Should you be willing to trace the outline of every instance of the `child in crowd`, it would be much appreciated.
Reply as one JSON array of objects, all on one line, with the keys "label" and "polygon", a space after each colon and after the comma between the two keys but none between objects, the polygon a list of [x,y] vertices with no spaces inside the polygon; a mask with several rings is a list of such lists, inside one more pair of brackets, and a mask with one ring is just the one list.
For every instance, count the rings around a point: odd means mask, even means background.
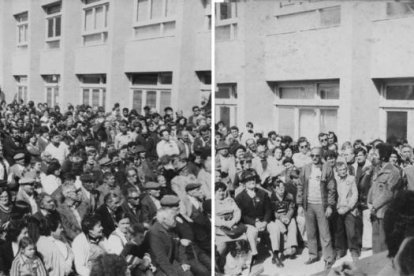
[{"label": "child in crowd", "polygon": [[252,257],[248,241],[244,240],[233,241],[228,243],[228,248],[229,252],[226,257],[226,263],[224,269],[225,275],[232,276],[240,276],[249,275],[251,259]]},{"label": "child in crowd", "polygon": [[35,244],[30,238],[24,236],[19,243],[19,252],[13,261],[12,266],[10,272],[10,276],[29,276],[27,275],[36,276],[46,276],[47,274],[46,270],[41,260],[37,255]]}]

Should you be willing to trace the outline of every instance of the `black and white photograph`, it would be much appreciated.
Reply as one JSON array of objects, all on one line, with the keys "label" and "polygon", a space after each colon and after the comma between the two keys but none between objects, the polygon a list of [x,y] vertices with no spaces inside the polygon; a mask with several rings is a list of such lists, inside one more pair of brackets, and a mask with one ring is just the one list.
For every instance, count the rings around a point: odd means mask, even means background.
[{"label": "black and white photograph", "polygon": [[323,1],[317,0],[291,1],[240,0],[215,3],[214,67],[215,85],[214,119],[215,129],[214,227],[216,275],[266,275],[271,276],[338,275],[414,275],[413,257],[414,239],[414,170],[413,162],[414,123],[414,35],[414,1]]},{"label": "black and white photograph", "polygon": [[0,0],[0,276],[208,276],[213,274],[211,206],[212,198],[212,96],[212,4],[206,0]]}]

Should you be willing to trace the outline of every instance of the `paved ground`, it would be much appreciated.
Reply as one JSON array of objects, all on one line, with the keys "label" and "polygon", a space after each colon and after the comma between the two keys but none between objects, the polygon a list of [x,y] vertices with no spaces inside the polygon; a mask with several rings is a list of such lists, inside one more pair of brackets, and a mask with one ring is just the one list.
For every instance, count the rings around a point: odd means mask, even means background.
[{"label": "paved ground", "polygon": [[[324,270],[324,261],[320,261],[311,265],[303,265],[308,259],[308,255],[306,247],[301,254],[297,258],[293,260],[288,259],[284,261],[284,268],[279,268],[271,263],[271,257],[268,257],[264,262],[257,265],[253,267],[252,272],[259,270],[264,270],[263,272],[256,275],[269,276],[306,276],[310,275],[315,274]],[[349,252],[346,256],[336,262],[334,266],[340,265],[345,261],[353,261]],[[364,258],[372,255],[372,251],[363,251],[361,257]]]}]

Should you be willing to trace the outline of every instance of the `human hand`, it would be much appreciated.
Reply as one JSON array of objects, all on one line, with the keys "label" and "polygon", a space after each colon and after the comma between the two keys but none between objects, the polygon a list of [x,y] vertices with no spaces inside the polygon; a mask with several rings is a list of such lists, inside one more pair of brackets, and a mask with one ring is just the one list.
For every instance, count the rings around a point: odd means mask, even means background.
[{"label": "human hand", "polygon": [[182,244],[184,247],[188,247],[186,246],[190,245],[191,241],[187,239],[180,239],[181,246]]},{"label": "human hand", "polygon": [[333,212],[331,207],[329,206],[328,206],[325,212],[325,216],[328,218],[332,215],[332,211]]},{"label": "human hand", "polygon": [[184,271],[189,271],[191,267],[189,266],[191,265],[186,264],[182,264],[181,266]]},{"label": "human hand", "polygon": [[300,206],[299,205],[298,210],[297,214],[298,212],[298,216],[304,217],[304,210],[302,206]]}]

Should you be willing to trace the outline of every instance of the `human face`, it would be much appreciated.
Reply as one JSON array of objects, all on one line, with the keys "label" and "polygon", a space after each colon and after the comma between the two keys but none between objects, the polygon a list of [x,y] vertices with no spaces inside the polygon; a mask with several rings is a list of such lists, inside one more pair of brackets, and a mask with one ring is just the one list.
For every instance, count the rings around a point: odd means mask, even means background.
[{"label": "human face", "polygon": [[342,166],[341,166],[337,168],[337,172],[339,177],[341,178],[345,178],[347,175],[348,169],[346,165]]},{"label": "human face", "polygon": [[94,238],[102,237],[103,235],[103,228],[101,222],[98,222],[93,228],[93,229],[89,231],[89,235]]},{"label": "human face", "polygon": [[293,154],[292,149],[288,148],[286,148],[284,152],[285,157],[287,157],[292,158]]},{"label": "human face", "polygon": [[246,187],[246,189],[251,190],[253,190],[256,186],[256,181],[254,180],[248,180],[245,185]]},{"label": "human face", "polygon": [[199,108],[195,108],[193,111],[194,115],[198,116],[200,113],[200,109]]},{"label": "human face", "polygon": [[7,192],[8,191],[3,191],[2,195],[1,193],[0,196],[0,205],[2,206],[6,206],[8,205],[10,201],[9,196]]},{"label": "human face", "polygon": [[335,139],[333,134],[330,134],[328,137],[328,144],[334,144],[335,143]]},{"label": "human face", "polygon": [[366,160],[366,154],[365,154],[361,151],[356,155],[356,159],[357,163],[360,163],[361,164],[365,162]]},{"label": "human face", "polygon": [[60,222],[57,228],[54,232],[51,232],[51,235],[55,238],[60,238],[64,229],[63,228]]},{"label": "human face", "polygon": [[25,184],[27,185],[22,185],[23,190],[27,193],[27,194],[32,195],[34,191],[34,186],[31,184]]},{"label": "human face", "polygon": [[397,165],[398,158],[396,154],[394,153],[392,153],[389,159],[390,163],[394,165]]},{"label": "human face", "polygon": [[226,197],[226,190],[221,188],[222,189],[218,189],[215,193],[217,201],[218,200],[224,200]]},{"label": "human face", "polygon": [[29,235],[28,228],[26,227],[24,228],[23,228],[17,238],[17,243],[19,243],[21,239],[25,237],[29,237]]},{"label": "human face", "polygon": [[51,211],[55,210],[56,208],[54,201],[51,196],[45,196],[43,199],[42,204],[42,208],[46,210]]},{"label": "human face", "polygon": [[167,216],[164,221],[165,225],[166,225],[171,228],[174,228],[176,225],[176,217],[177,215],[175,211],[173,210],[169,210],[169,211],[171,215]]},{"label": "human face", "polygon": [[401,151],[402,158],[405,160],[410,160],[412,155],[412,150],[408,147],[403,147]]},{"label": "human face", "polygon": [[59,144],[61,140],[61,139],[60,135],[56,135],[52,137],[51,142],[54,144]]},{"label": "human face", "polygon": [[226,157],[228,154],[228,149],[224,148],[226,149],[222,149],[218,152],[223,156]]},{"label": "human face", "polygon": [[263,160],[264,159],[266,158],[266,150],[265,146],[261,145],[259,145],[257,150],[257,154],[259,158]]},{"label": "human face", "polygon": [[336,159],[334,158],[327,158],[327,162],[332,168],[335,167],[336,163]]},{"label": "human face", "polygon": [[285,191],[285,187],[283,183],[279,183],[279,187],[278,185],[275,189],[276,194],[281,195],[283,195]]},{"label": "human face", "polygon": [[123,233],[127,233],[129,229],[130,225],[130,219],[128,218],[123,218],[125,219],[121,219],[118,223],[118,226],[119,230]]},{"label": "human face", "polygon": [[303,142],[299,144],[299,149],[302,154],[306,154],[308,151],[308,146],[307,142]]},{"label": "human face", "polygon": [[130,183],[135,183],[137,182],[138,176],[136,172],[137,171],[132,170],[130,171],[128,171],[128,175],[127,178]]},{"label": "human face", "polygon": [[246,143],[248,148],[253,152],[256,152],[257,148],[257,146],[254,140],[253,139],[249,139]]},{"label": "human face", "polygon": [[281,160],[283,155],[283,153],[281,149],[279,148],[277,148],[274,153],[274,156],[276,160]]},{"label": "human face", "polygon": [[243,148],[240,148],[236,151],[235,156],[235,157],[239,159],[243,156],[245,152]]},{"label": "human face", "polygon": [[120,130],[120,132],[125,133],[127,132],[127,128],[126,124],[120,124],[119,128]]},{"label": "human face", "polygon": [[149,191],[150,195],[156,198],[159,198],[160,196],[160,189],[153,189]]},{"label": "human face", "polygon": [[316,148],[311,151],[311,153],[312,163],[315,164],[315,165],[320,163],[321,161],[321,150],[317,148]]},{"label": "human face", "polygon": [[114,199],[108,202],[107,205],[107,206],[111,211],[115,212],[120,205],[120,199],[118,198],[114,198]]},{"label": "human face", "polygon": [[285,168],[288,169],[289,169],[293,167],[293,164],[289,162],[285,163]]},{"label": "human face", "polygon": [[212,167],[211,166],[211,158],[209,155],[204,162],[204,168],[207,172],[211,172]]},{"label": "human face", "polygon": [[343,155],[347,163],[353,163],[355,159],[355,155],[353,151],[353,148],[348,148],[344,150]]},{"label": "human face", "polygon": [[163,131],[162,134],[162,139],[168,142],[170,138],[170,133],[169,135],[168,131]]},{"label": "human face", "polygon": [[34,257],[35,251],[36,253],[35,246],[32,244],[28,245],[23,251],[23,254],[30,259],[32,259]]},{"label": "human face", "polygon": [[232,128],[231,133],[234,138],[237,138],[238,136],[238,130],[234,129],[233,130]]},{"label": "human face", "polygon": [[134,242],[138,245],[142,244],[143,240],[144,242],[145,234],[143,233],[137,233],[133,238]]},{"label": "human face", "polygon": [[110,175],[105,179],[107,184],[111,187],[116,186],[114,185],[115,183],[115,177],[112,175]]},{"label": "human face", "polygon": [[321,136],[319,139],[320,144],[322,147],[326,147],[328,144],[328,139],[327,135],[323,135],[325,136]]},{"label": "human face", "polygon": [[251,168],[252,161],[248,159],[243,159],[245,160],[241,160],[240,163],[242,170],[247,170],[245,169]]},{"label": "human face", "polygon": [[135,207],[139,205],[140,196],[137,192],[133,192],[129,194],[128,198],[128,202],[133,206],[135,206]]}]

